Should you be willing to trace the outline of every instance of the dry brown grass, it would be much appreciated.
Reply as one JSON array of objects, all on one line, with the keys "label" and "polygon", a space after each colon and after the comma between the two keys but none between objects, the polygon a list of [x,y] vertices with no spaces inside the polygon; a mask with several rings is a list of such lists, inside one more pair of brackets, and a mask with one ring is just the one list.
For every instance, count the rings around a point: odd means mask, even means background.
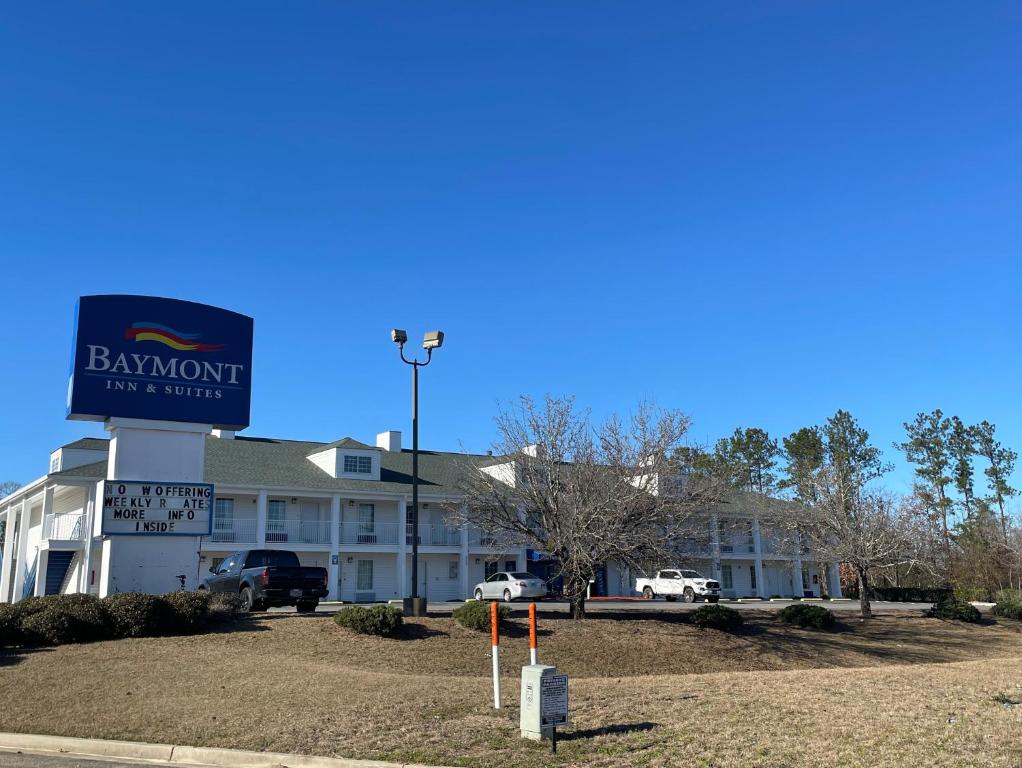
[{"label": "dry brown grass", "polygon": [[441,617],[415,621],[405,641],[359,636],[337,627],[325,616],[268,615],[232,632],[191,637],[127,640],[24,653],[0,659],[0,729],[460,765],[711,766],[1022,766],[1022,709],[993,701],[998,694],[1022,700],[1022,665],[1019,626],[1011,622],[981,627],[946,623],[910,615],[884,615],[864,626],[853,622],[843,632],[823,633],[784,627],[765,614],[752,614],[750,631],[739,636],[695,630],[676,616],[622,619],[602,614],[579,625],[563,618],[543,617],[540,658],[571,674],[572,721],[554,759],[546,747],[517,738],[517,667],[527,659],[527,638],[519,621],[503,641],[506,709],[494,712],[490,704],[488,638]]}]

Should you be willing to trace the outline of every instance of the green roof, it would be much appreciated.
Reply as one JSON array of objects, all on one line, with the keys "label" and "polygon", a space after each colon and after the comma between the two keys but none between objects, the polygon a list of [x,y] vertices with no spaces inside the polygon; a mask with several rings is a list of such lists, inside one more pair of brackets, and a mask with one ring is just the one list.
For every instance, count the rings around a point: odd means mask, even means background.
[{"label": "green roof", "polygon": [[[397,493],[411,493],[411,450],[396,452],[380,450],[380,480],[344,478],[333,478],[310,460],[308,456],[332,447],[374,448],[349,438],[333,443],[326,443],[237,436],[233,440],[206,436],[205,480],[210,483],[237,486],[270,487],[332,491],[355,491]],[[494,457],[447,452],[436,452],[419,450],[420,493],[431,495],[451,495],[459,493],[461,475],[467,468],[480,466]],[[73,468],[52,474],[53,478],[66,477],[103,479],[106,475],[106,460]],[[90,439],[97,443],[96,449],[108,446],[108,440]]]}]

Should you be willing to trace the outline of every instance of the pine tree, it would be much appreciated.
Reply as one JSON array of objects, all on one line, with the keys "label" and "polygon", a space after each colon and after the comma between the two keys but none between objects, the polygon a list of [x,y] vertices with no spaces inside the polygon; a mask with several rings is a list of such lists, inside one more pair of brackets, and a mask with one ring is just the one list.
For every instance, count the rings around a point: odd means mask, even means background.
[{"label": "pine tree", "polygon": [[984,457],[989,464],[984,470],[991,493],[991,499],[998,507],[1003,541],[1008,542],[1008,525],[1005,504],[1006,499],[1017,494],[1017,490],[1009,485],[1008,479],[1014,470],[1017,457],[1017,453],[1001,445],[995,438],[995,426],[985,420],[972,428],[977,454]]},{"label": "pine tree", "polygon": [[801,428],[783,439],[784,455],[786,462],[785,475],[778,484],[781,489],[791,489],[796,499],[804,504],[812,503],[814,485],[807,480],[822,466],[825,456],[825,449],[822,434],[819,426]]},{"label": "pine tree", "polygon": [[951,461],[949,446],[951,420],[945,417],[939,408],[928,414],[920,412],[914,421],[904,423],[907,439],[904,443],[894,443],[896,447],[904,452],[907,460],[915,465],[916,492],[940,522],[947,566],[950,570],[952,556],[949,517],[952,511],[952,500],[948,497],[947,488],[953,479],[948,475]]},{"label": "pine tree", "polygon": [[953,462],[952,469],[952,476],[955,487],[962,498],[963,516],[966,521],[972,517],[974,503],[973,458],[976,454],[974,429],[966,426],[958,416],[952,416],[951,421],[951,428],[947,444],[949,455]]}]

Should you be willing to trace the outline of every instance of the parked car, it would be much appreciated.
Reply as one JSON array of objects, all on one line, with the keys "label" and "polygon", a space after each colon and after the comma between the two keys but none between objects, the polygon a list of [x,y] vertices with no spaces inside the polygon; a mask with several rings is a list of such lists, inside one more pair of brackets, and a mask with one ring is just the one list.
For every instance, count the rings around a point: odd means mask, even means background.
[{"label": "parked car", "polygon": [[315,610],[319,602],[328,592],[328,570],[321,567],[302,566],[295,551],[259,549],[235,552],[224,559],[216,570],[210,567],[210,574],[200,584],[199,589],[214,592],[226,592],[240,595],[247,611],[261,611],[269,607],[295,606],[299,612],[310,612]]},{"label": "parked car", "polygon": [[492,599],[501,599],[507,602],[521,598],[537,598],[546,596],[547,592],[546,582],[532,574],[525,572],[498,572],[487,578],[484,582],[477,584],[474,590],[474,596],[476,600]]},{"label": "parked car", "polygon": [[702,599],[712,602],[718,602],[720,594],[720,583],[704,577],[696,571],[688,569],[663,569],[658,571],[652,579],[640,578],[636,580],[635,591],[639,592],[647,599],[663,596],[669,601],[674,601],[681,597],[686,603]]}]

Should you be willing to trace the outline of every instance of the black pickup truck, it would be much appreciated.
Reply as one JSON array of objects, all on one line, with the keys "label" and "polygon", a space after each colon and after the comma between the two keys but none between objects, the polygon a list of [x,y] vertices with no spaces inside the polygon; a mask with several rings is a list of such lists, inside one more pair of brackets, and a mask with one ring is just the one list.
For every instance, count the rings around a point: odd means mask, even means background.
[{"label": "black pickup truck", "polygon": [[269,607],[286,606],[295,606],[299,612],[310,612],[315,610],[321,598],[327,595],[328,572],[325,568],[301,566],[297,554],[291,551],[259,549],[236,552],[225,558],[216,569],[210,568],[210,573],[198,588],[212,592],[226,592],[240,595],[247,611],[261,611]]}]

